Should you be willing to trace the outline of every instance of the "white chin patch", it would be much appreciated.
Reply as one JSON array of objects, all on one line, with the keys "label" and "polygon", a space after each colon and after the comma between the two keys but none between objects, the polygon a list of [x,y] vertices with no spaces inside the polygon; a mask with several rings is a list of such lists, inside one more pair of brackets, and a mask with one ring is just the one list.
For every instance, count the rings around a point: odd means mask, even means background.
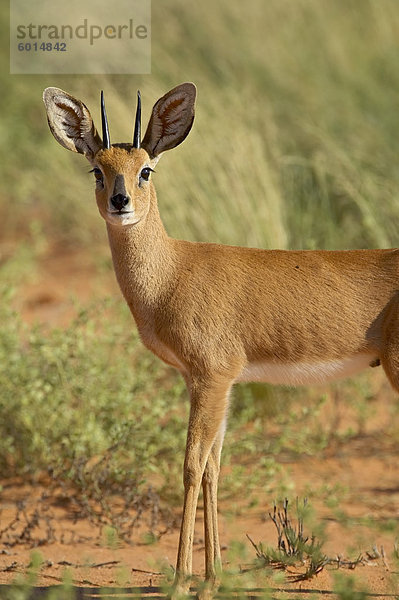
[{"label": "white chin patch", "polygon": [[122,226],[137,224],[138,220],[135,216],[134,212],[124,213],[115,213],[107,212],[106,219],[110,224]]}]

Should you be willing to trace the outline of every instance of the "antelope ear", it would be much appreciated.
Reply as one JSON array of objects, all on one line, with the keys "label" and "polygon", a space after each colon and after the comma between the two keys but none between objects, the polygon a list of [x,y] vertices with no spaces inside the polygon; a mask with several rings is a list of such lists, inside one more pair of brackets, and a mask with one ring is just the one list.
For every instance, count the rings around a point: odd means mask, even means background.
[{"label": "antelope ear", "polygon": [[153,108],[151,117],[144,137],[141,145],[148,153],[151,158],[155,158],[165,151],[173,148],[180,144],[187,136],[192,126],[194,118],[194,107],[196,95],[196,88],[194,84],[190,83],[183,83],[170,91],[158,100]]},{"label": "antelope ear", "polygon": [[55,139],[64,147],[69,150],[83,154],[90,159],[102,148],[102,141],[95,127],[89,111],[84,104],[59,88],[50,87],[45,89],[43,94],[43,98],[47,113],[48,124]]}]

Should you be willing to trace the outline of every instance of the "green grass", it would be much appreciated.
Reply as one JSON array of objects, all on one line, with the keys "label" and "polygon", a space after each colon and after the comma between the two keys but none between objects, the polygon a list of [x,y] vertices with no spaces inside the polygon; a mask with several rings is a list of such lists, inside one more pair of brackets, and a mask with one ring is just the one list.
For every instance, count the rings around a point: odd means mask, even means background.
[{"label": "green grass", "polygon": [[[113,140],[130,140],[135,90],[142,88],[145,122],[155,100],[175,83],[192,79],[198,86],[197,118],[192,133],[183,146],[164,157],[154,180],[158,189],[162,216],[172,236],[264,247],[345,248],[394,245],[397,241],[399,120],[397,115],[399,14],[395,0],[290,0],[254,0],[244,14],[241,2],[188,4],[182,0],[153,6],[152,76],[9,76],[6,51],[3,55],[1,75],[3,123],[0,138],[0,153],[3,170],[4,232],[13,233],[23,231],[32,215],[39,214],[45,222],[45,232],[89,246],[104,240],[94,201],[92,177],[88,175],[84,159],[59,148],[49,132],[41,99],[42,88],[51,85],[62,87],[86,102],[99,122],[99,90],[104,86]],[[6,41],[7,11],[2,7],[2,25]],[[6,210],[11,199],[13,211]]]},{"label": "green grass", "polygon": [[[1,440],[0,465],[3,475],[13,469],[14,473],[32,474],[44,468],[79,481],[86,477],[90,480],[90,469],[82,469],[87,460],[97,457],[91,470],[95,472],[101,458],[106,461],[110,479],[129,478],[132,472],[137,485],[142,480],[144,467],[148,473],[155,469],[169,478],[171,474],[169,463],[184,446],[184,427],[180,426],[188,410],[180,400],[185,392],[183,384],[174,373],[167,369],[149,353],[143,351],[134,328],[126,326],[129,317],[127,313],[114,320],[110,318],[117,308],[106,302],[90,311],[82,310],[67,330],[55,329],[49,332],[36,327],[30,329],[23,325],[9,307],[9,296],[4,292],[2,300],[3,311],[0,338]],[[103,343],[97,344],[100,329]]]},{"label": "green grass", "polygon": [[256,553],[257,561],[257,568],[286,569],[291,566],[302,566],[302,572],[288,575],[289,580],[295,582],[310,579],[322,571],[329,562],[329,558],[323,551],[323,540],[318,538],[313,532],[306,534],[304,524],[308,524],[312,511],[306,499],[301,504],[297,497],[296,506],[296,516],[288,510],[289,503],[286,498],[281,509],[274,504],[274,511],[268,515],[276,527],[278,537],[277,548],[265,547],[260,541],[258,545],[247,535]]}]

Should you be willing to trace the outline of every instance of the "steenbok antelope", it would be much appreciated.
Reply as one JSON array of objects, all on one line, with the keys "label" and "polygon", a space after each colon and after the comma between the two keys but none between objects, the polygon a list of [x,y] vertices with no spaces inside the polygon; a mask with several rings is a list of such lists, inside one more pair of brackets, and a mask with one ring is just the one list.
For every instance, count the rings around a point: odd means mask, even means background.
[{"label": "steenbok antelope", "polygon": [[260,381],[295,385],[325,382],[353,374],[366,367],[381,364],[394,388],[399,391],[399,250],[317,251],[272,251],[178,240],[168,237],[161,221],[151,174],[162,153],[177,146],[186,138],[193,124],[196,89],[192,83],[183,83],[170,91],[155,103],[144,138],[140,134],[140,95],[138,100],[133,143],[111,144],[104,102],[101,95],[102,140],[96,129],[88,109],[83,103],[58,88],[46,88],[44,98],[50,129],[58,142],[67,149],[86,155],[94,173],[98,208],[106,223],[115,271],[120,287],[133,315],[144,344],[163,361],[179,370],[186,382],[191,401],[184,469],[184,504],[173,598],[187,592],[191,572],[194,525],[199,490],[202,483],[204,502],[206,585],[200,593],[201,598],[210,598],[216,587],[221,559],[217,523],[217,490],[220,458],[231,387],[236,382]]}]

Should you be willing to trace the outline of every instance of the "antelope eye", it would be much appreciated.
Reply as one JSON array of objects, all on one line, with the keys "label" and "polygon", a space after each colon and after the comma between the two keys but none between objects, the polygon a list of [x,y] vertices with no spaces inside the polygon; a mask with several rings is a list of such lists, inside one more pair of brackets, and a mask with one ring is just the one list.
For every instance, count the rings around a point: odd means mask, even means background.
[{"label": "antelope eye", "polygon": [[154,170],[149,167],[144,167],[146,168],[143,168],[140,174],[140,178],[146,181],[148,181],[151,172]]},{"label": "antelope eye", "polygon": [[95,173],[94,174],[96,182],[104,183],[103,182],[103,175],[100,169],[96,167],[89,172]]}]

